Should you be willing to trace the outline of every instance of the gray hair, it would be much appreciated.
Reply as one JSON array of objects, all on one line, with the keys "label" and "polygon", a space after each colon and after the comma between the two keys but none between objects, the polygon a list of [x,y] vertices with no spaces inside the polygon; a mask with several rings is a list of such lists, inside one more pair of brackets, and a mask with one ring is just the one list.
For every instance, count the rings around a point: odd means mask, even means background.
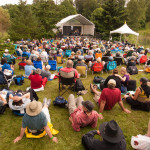
[{"label": "gray hair", "polygon": [[73,68],[73,61],[72,60],[68,60],[66,66],[68,68]]}]

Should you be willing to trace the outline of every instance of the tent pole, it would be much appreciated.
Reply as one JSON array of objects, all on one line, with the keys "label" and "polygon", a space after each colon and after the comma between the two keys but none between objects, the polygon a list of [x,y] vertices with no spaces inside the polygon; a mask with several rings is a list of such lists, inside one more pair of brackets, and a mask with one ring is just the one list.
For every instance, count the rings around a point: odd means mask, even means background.
[{"label": "tent pole", "polygon": [[138,39],[138,35],[137,37],[136,44],[135,46],[137,46]]},{"label": "tent pole", "polygon": [[120,35],[120,43],[121,41],[121,33]]}]

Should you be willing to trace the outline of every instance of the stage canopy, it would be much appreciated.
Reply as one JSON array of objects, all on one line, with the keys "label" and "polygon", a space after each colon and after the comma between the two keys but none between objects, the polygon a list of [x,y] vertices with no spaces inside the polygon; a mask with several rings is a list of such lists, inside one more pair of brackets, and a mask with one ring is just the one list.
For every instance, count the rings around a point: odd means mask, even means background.
[{"label": "stage canopy", "polygon": [[116,33],[123,34],[132,34],[138,36],[139,36],[139,33],[136,32],[130,29],[126,23],[125,21],[125,24],[121,27],[113,31],[110,31],[110,34]]},{"label": "stage canopy", "polygon": [[60,28],[63,35],[94,35],[94,31],[95,25],[90,21],[86,18],[80,14],[75,14],[77,15],[71,15],[63,19],[59,22],[56,25],[56,27]]}]

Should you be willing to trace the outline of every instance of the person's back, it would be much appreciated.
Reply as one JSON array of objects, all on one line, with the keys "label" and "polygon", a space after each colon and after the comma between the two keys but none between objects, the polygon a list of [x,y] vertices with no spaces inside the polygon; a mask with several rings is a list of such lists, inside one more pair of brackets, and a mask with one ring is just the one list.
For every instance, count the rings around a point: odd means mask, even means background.
[{"label": "person's back", "polygon": [[29,115],[25,113],[24,117],[23,118],[23,127],[27,127],[32,130],[39,130],[43,129],[43,126],[44,128],[47,124],[47,120],[45,114],[42,112],[41,111],[38,115],[34,116],[29,116]]},{"label": "person's back", "polygon": [[107,110],[111,110],[114,106],[115,104],[121,100],[121,91],[117,88],[112,89],[108,88],[104,88],[101,94],[99,101],[98,100],[99,104],[100,104],[102,100],[106,101],[105,108]]},{"label": "person's back", "polygon": [[28,76],[30,75],[32,70],[36,70],[37,69],[33,66],[31,65],[27,65],[23,68],[25,68],[25,75]]},{"label": "person's back", "polygon": [[45,70],[41,70],[41,74],[42,78],[47,77],[45,78],[50,79],[51,75],[51,73],[49,71]]}]

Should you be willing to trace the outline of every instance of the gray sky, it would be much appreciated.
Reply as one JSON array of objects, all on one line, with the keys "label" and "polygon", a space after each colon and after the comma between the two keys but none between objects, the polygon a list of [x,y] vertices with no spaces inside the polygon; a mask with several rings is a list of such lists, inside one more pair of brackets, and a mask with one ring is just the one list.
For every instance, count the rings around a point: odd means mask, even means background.
[{"label": "gray sky", "polygon": [[[10,4],[18,4],[19,0],[0,0],[0,7],[1,5]],[[27,0],[27,3],[30,4],[32,3],[32,0]]]}]

